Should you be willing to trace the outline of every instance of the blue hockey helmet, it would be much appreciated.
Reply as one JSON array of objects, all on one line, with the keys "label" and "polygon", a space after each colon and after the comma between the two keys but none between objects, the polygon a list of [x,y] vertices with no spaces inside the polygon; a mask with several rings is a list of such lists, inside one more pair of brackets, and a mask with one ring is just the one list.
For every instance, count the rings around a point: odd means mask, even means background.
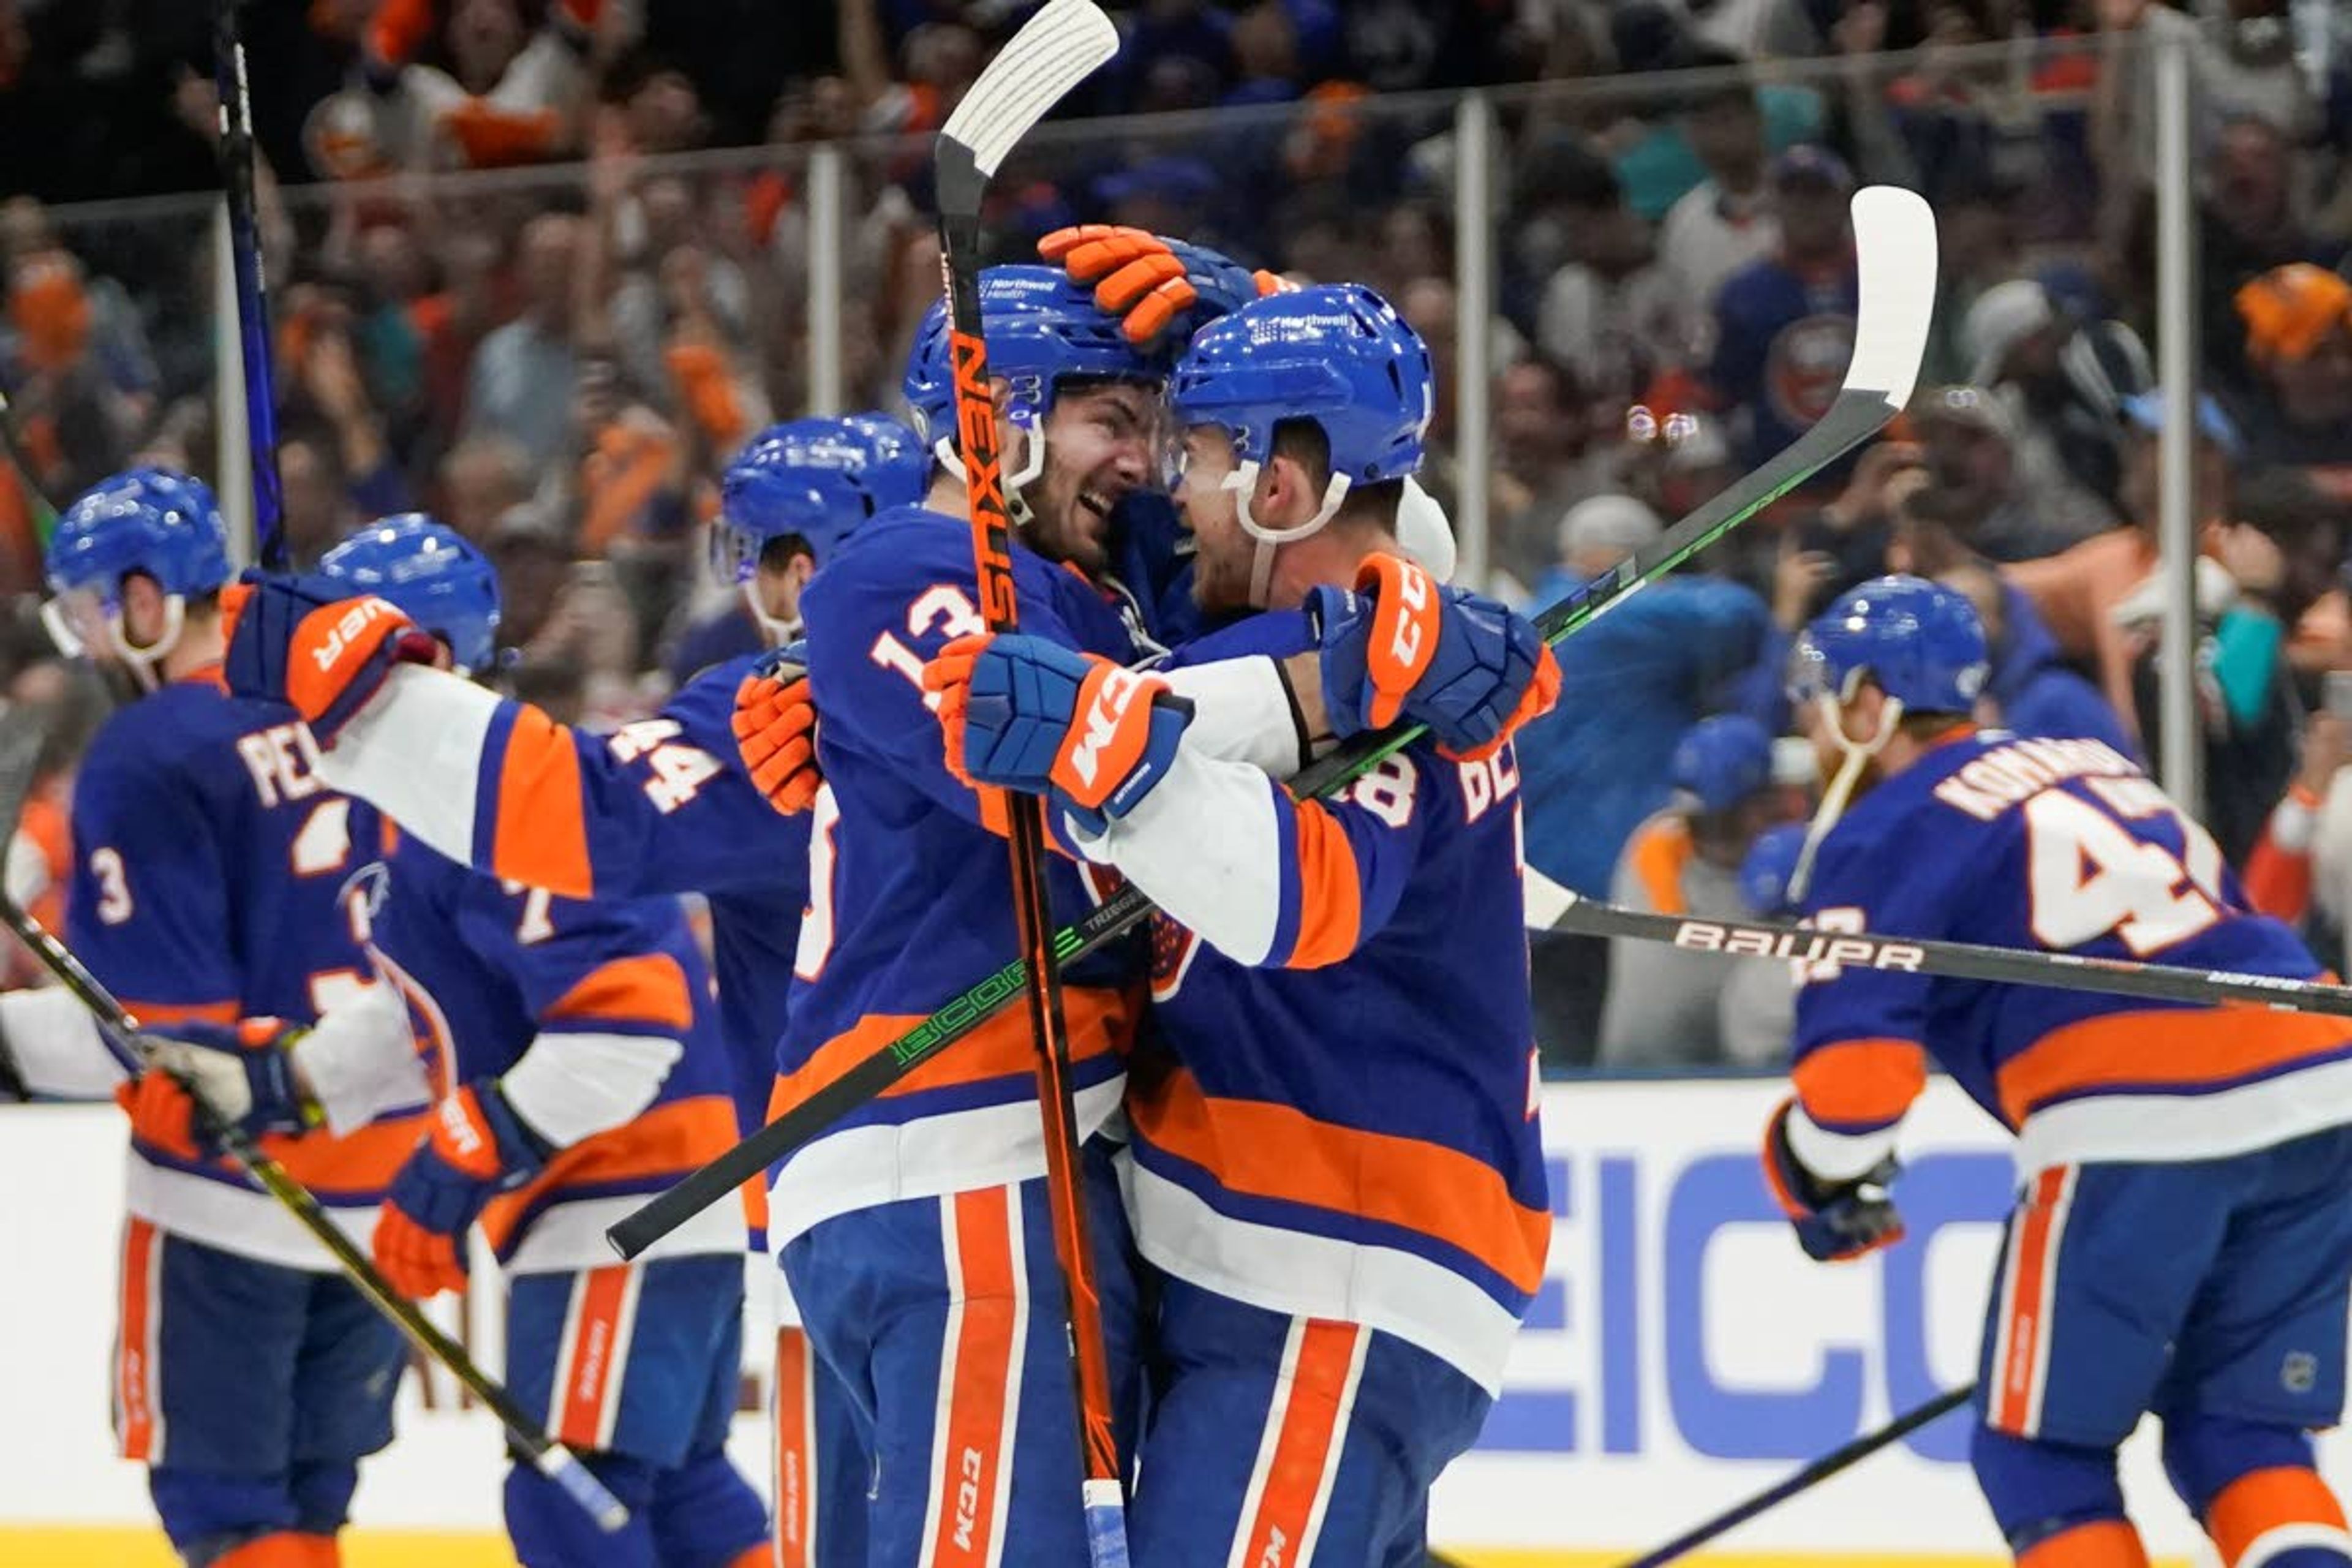
[{"label": "blue hockey helmet", "polygon": [[329,551],[320,561],[319,574],[349,585],[353,594],[375,595],[394,604],[419,626],[446,643],[459,673],[473,674],[490,670],[496,659],[496,635],[500,620],[500,591],[495,565],[472,542],[422,512],[387,517],[366,526]]},{"label": "blue hockey helmet", "polygon": [[1743,714],[1724,714],[1704,719],[1683,735],[1670,760],[1669,781],[1687,808],[1709,814],[1724,811],[1771,785],[1773,779],[1772,738],[1761,723]]},{"label": "blue hockey helmet", "polygon": [[712,532],[712,564],[719,582],[737,584],[751,580],[763,548],[773,539],[795,535],[805,542],[822,566],[853,529],[878,511],[921,501],[927,486],[930,462],[919,437],[904,424],[878,412],[835,417],[810,417],[773,425],[753,438],[726,469],[721,483],[721,515]]},{"label": "blue hockey helmet", "polygon": [[[1073,282],[1060,268],[1024,264],[987,268],[981,274],[979,292],[991,374],[1008,382],[1007,417],[1034,433],[1051,406],[1057,384],[1069,378],[1157,382],[1164,379],[1164,364],[1138,352],[1125,336],[1119,321],[1097,307],[1090,288]],[[930,451],[953,468],[956,446],[955,375],[943,300],[933,304],[918,329],[902,384],[914,427]],[[1043,469],[1043,442],[1033,439],[1023,472],[1004,476],[1013,496]]]},{"label": "blue hockey helmet", "polygon": [[[45,553],[45,573],[53,595],[43,616],[62,651],[78,656],[101,641],[142,668],[163,657],[177,640],[187,598],[215,593],[234,577],[226,527],[212,490],[198,479],[169,469],[144,466],[108,479],[74,501],[60,517]],[[133,573],[150,577],[166,597],[167,626],[152,646],[131,647],[121,619],[122,581]]]},{"label": "blue hockey helmet", "polygon": [[1969,713],[1989,676],[1989,654],[1983,627],[1972,605],[1959,592],[1916,576],[1890,575],[1867,581],[1840,597],[1801,634],[1791,655],[1790,690],[1793,700],[1808,702],[1827,695],[1842,702],[1853,697],[1865,677],[1909,713]]},{"label": "blue hockey helmet", "polygon": [[1423,455],[1423,435],[1434,408],[1435,377],[1427,345],[1381,297],[1361,285],[1331,283],[1267,295],[1210,323],[1195,334],[1170,380],[1171,403],[1184,426],[1213,426],[1227,431],[1241,463],[1262,463],[1272,452],[1275,426],[1288,419],[1309,419],[1321,427],[1329,444],[1331,471],[1356,485],[1400,479],[1418,470]]}]

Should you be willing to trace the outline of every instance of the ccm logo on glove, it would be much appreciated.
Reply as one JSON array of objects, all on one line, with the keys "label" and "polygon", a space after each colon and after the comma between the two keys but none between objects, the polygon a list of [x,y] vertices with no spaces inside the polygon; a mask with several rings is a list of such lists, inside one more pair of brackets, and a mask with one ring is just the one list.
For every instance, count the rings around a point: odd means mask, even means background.
[{"label": "ccm logo on glove", "polygon": [[1426,616],[1431,602],[1431,578],[1419,566],[1407,563],[1395,576],[1394,587],[1402,610],[1392,626],[1390,655],[1399,668],[1417,670],[1422,661],[1423,645],[1433,625]]},{"label": "ccm logo on glove", "polygon": [[1137,694],[1158,686],[1126,669],[1108,668],[1102,671],[1081,732],[1076,736],[1066,763],[1083,787],[1081,798],[1091,799],[1106,750],[1119,741],[1119,724]]}]

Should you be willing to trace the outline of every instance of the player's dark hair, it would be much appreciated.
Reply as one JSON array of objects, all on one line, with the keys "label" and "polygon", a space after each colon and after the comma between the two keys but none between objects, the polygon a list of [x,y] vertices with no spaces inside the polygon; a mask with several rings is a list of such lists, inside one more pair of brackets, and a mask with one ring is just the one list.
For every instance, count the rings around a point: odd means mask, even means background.
[{"label": "player's dark hair", "polygon": [[773,536],[763,542],[757,563],[761,571],[782,572],[794,558],[805,555],[814,560],[815,553],[813,544],[802,533],[787,532]]}]

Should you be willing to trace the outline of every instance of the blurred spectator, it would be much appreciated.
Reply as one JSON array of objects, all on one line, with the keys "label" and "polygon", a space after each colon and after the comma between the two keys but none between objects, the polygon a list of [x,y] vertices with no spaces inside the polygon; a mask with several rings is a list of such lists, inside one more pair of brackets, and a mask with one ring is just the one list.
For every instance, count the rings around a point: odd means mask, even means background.
[{"label": "blurred spectator", "polygon": [[1843,161],[1822,148],[1807,146],[1782,154],[1773,164],[1771,185],[1779,223],[1774,252],[1730,275],[1715,300],[1716,345],[1708,379],[1747,467],[1759,466],[1825,413],[1841,384],[1852,353],[1858,286],[1847,209],[1853,181]]},{"label": "blurred spectator", "polygon": [[2236,312],[2244,326],[2244,353],[2252,376],[2235,421],[2245,435],[2249,461],[2338,471],[2326,479],[2341,495],[2352,496],[2352,283],[2315,266],[2298,262],[2265,273],[2237,291]]},{"label": "blurred spectator", "polygon": [[[1678,82],[1671,120],[1641,119],[1612,129],[1608,140],[1619,144],[1612,163],[1635,212],[1654,221],[1664,217],[1679,199],[1716,174],[1710,158],[1729,152],[1736,182],[1720,189],[1751,192],[1755,182],[1742,172],[1749,160],[1742,113],[1752,116],[1760,130],[1761,148],[1752,159],[1759,176],[1769,154],[1822,137],[1824,119],[1823,99],[1815,89],[1782,82],[1754,83],[1738,56],[1695,43],[1685,37],[1676,10],[1663,0],[1628,0],[1613,8],[1610,18],[1621,70],[1629,73],[1667,71],[1706,73],[1703,86]],[[1700,292],[1692,302],[1703,310],[1710,296]],[[1661,241],[1661,255],[1674,254],[1673,241]],[[1745,111],[1734,94],[1746,100]]]},{"label": "blurred spectator", "polygon": [[1653,510],[1638,500],[1621,494],[1603,494],[1576,503],[1560,515],[1554,527],[1554,561],[1532,579],[1532,595],[1537,604],[1555,603],[1620,563],[1661,535],[1664,527]]},{"label": "blurred spectator", "polygon": [[2308,714],[2299,742],[2296,773],[2267,819],[2245,866],[2244,883],[2249,900],[2263,912],[2305,929],[2307,938],[2323,921],[2337,938],[2323,959],[2340,972],[2352,968],[2352,953],[2342,945],[2347,933],[2352,933],[2352,784],[2343,772],[2352,758],[2352,674],[2330,678],[2327,705]]},{"label": "blurred spectator", "polygon": [[[2164,405],[2160,393],[2126,400],[2126,441],[2118,498],[2127,525],[2104,531],[2056,555],[2006,564],[2002,574],[2031,596],[2066,659],[2094,673],[2109,703],[2128,722],[2137,723],[2132,676],[2135,649],[2117,612],[2157,571],[2158,478]],[[2191,521],[2200,523],[2219,517],[2227,503],[2231,464],[2240,450],[2233,427],[2210,398],[2200,399],[2192,466]]]},{"label": "blurred spectator", "polygon": [[[1767,181],[1768,148],[1762,114],[1754,89],[1743,79],[1688,90],[1682,100],[1675,121],[1706,174],[1668,207],[1659,226],[1658,253],[1681,298],[1702,307],[1711,304],[1723,283],[1744,268],[1771,255],[1780,237]],[[1730,57],[1706,57],[1693,63],[1714,68],[1736,63]]]},{"label": "blurred spectator", "polygon": [[2147,392],[2154,381],[2145,348],[2129,328],[2113,321],[2080,324],[2058,309],[2045,286],[2037,279],[2011,279],[1980,294],[1966,314],[1961,338],[1970,361],[1968,383],[1995,394],[2011,414],[2017,465],[2028,475],[2037,510],[2063,534],[2081,538],[2116,521],[2123,435],[2122,400]]},{"label": "blurred spectator", "polygon": [[535,502],[512,507],[495,521],[481,543],[498,569],[501,592],[501,616],[497,636],[500,650],[520,650],[535,642],[552,613],[572,559],[563,532],[552,524]]},{"label": "blurred spectator", "polygon": [[[2200,574],[2200,717],[2207,796],[2203,820],[2232,864],[2242,865],[2265,820],[2293,775],[2303,707],[2284,652],[2288,631],[2334,583],[2346,549],[2343,509],[2293,469],[2268,469],[2237,483],[2227,513],[2202,528],[2201,548],[2222,570]],[[2152,624],[2133,673],[2139,727],[2150,755],[2161,755],[2158,655]]]},{"label": "blurred spectator", "polygon": [[1888,556],[1896,513],[1906,497],[1930,480],[1922,448],[1910,441],[1881,440],[1864,450],[1841,491],[1810,516],[1796,521],[1786,534],[1775,571],[1774,618],[1792,635],[1841,594],[1890,570]]},{"label": "blurred spectator", "polygon": [[532,219],[523,229],[517,246],[517,284],[521,296],[521,314],[483,339],[472,361],[467,401],[466,437],[498,433],[517,441],[535,468],[543,468],[568,446],[579,357],[573,342],[573,284],[580,247],[580,219],[568,214],[548,213]]},{"label": "blurred spectator", "polygon": [[452,0],[445,10],[431,0],[389,0],[378,8],[365,36],[366,81],[321,104],[308,132],[314,160],[325,159],[319,173],[351,177],[394,170],[499,166],[547,160],[580,145],[580,121],[594,84],[590,54],[605,0],[555,0],[545,8],[545,25],[532,30],[519,0]]},{"label": "blurred spectator", "polygon": [[1497,378],[1492,405],[1495,458],[1488,500],[1493,523],[1489,562],[1528,584],[1557,563],[1559,520],[1576,503],[1609,487],[1609,454],[1594,448],[1586,425],[1586,402],[1569,373],[1554,361],[1531,355],[1507,366]]},{"label": "blurred spectator", "polygon": [[2295,263],[2326,264],[2342,250],[2324,244],[2308,227],[2298,212],[2293,184],[2297,160],[2294,147],[2276,125],[2259,116],[2244,115],[2224,123],[2207,157],[2196,221],[2199,254],[2195,271],[2200,304],[2200,351],[2215,384],[2226,391],[2240,387],[2249,369],[2241,334],[2242,323],[2236,303],[2247,283]]},{"label": "blurred spectator", "polygon": [[436,517],[468,539],[481,543],[502,516],[529,499],[532,487],[529,457],[518,444],[503,436],[485,435],[470,438],[448,452],[438,469],[439,489]]},{"label": "blurred spectator", "polygon": [[[1774,778],[1772,737],[1757,721],[1740,714],[1704,719],[1681,737],[1671,757],[1668,804],[1633,831],[1616,865],[1610,897],[1618,905],[1651,912],[1735,921],[1761,913],[1748,904],[1738,875],[1760,833],[1796,816],[1790,793]],[[1686,952],[1667,944],[1625,939],[1610,942],[1608,991],[1600,1030],[1597,1065],[1610,1068],[1772,1065],[1787,1047],[1794,1003],[1788,966],[1770,960],[1725,961],[1714,955]]]},{"label": "blurred spectator", "polygon": [[1909,417],[1953,524],[1972,549],[1997,562],[2024,561],[2056,553],[2104,530],[2105,518],[2091,509],[2064,510],[2069,491],[2048,443],[2026,439],[2020,418],[2006,400],[1977,387],[1944,387],[1916,403]]},{"label": "blurred spectator", "polygon": [[1549,211],[1520,226],[1517,246],[1548,259],[1557,252],[1557,266],[1542,282],[1535,330],[1541,348],[1575,375],[1589,396],[1621,406],[1640,400],[1661,372],[1686,365],[1695,352],[1701,319],[1697,301],[1659,256],[1648,226],[1625,202],[1614,178],[1601,162],[1570,149],[1528,171],[1521,189],[1543,192]]}]

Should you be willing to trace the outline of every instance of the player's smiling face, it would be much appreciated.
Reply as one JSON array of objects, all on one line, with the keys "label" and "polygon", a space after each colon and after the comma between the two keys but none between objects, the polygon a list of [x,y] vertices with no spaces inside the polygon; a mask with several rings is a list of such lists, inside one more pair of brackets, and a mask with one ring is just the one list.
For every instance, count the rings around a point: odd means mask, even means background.
[{"label": "player's smiling face", "polygon": [[1181,466],[1173,498],[1197,544],[1192,595],[1197,605],[1212,612],[1247,608],[1249,583],[1255,551],[1254,542],[1240,526],[1234,492],[1224,484],[1237,466],[1231,437],[1220,426],[1196,425],[1186,429],[1181,439]]},{"label": "player's smiling face", "polygon": [[[1155,389],[1139,384],[1109,382],[1061,390],[1045,420],[1045,459],[1043,472],[1025,492],[1034,515],[1028,528],[1028,542],[1043,555],[1072,563],[1090,576],[1099,576],[1107,565],[1109,514],[1121,500],[1150,481],[1158,440],[1161,407]],[[1022,455],[1007,450],[1005,468],[1016,471]]]}]

